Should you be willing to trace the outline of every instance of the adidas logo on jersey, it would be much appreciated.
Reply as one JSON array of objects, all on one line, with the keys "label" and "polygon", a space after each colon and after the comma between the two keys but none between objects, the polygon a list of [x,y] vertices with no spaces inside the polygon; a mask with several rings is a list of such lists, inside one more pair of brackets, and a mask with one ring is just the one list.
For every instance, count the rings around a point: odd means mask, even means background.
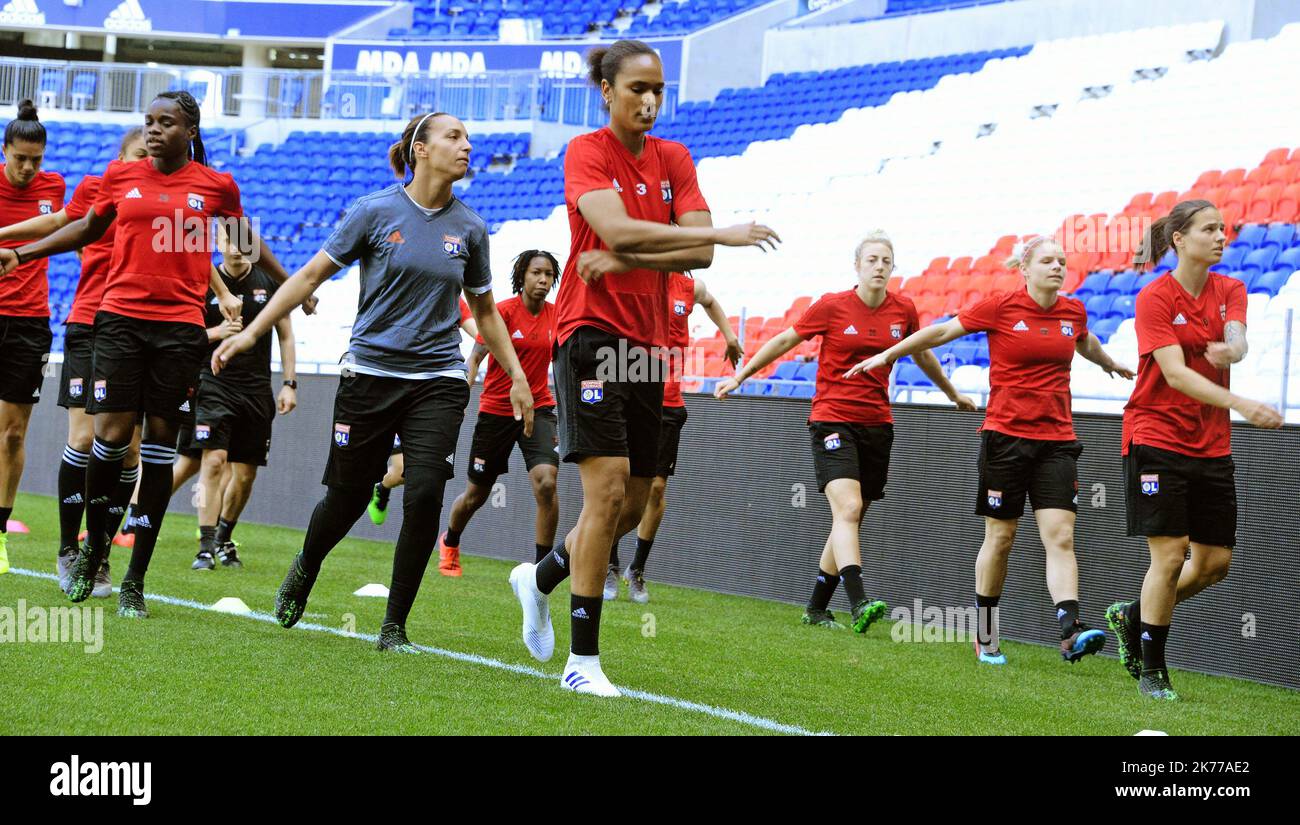
[{"label": "adidas logo on jersey", "polygon": [[1016,323],[1013,327],[1013,331],[1028,331],[1028,327],[1023,320]]},{"label": "adidas logo on jersey", "polygon": [[1175,317],[1172,322],[1173,325],[1186,325],[1188,322],[1184,315],[1180,311]]},{"label": "adidas logo on jersey", "polygon": [[571,613],[573,618],[582,619],[588,619],[589,616],[584,607],[579,607]]},{"label": "adidas logo on jersey", "polygon": [[857,335],[858,333],[855,326],[851,324],[843,330],[843,334],[848,335]]},{"label": "adidas logo on jersey", "polygon": [[138,188],[133,188],[129,191],[128,191],[124,197],[124,199],[141,199],[142,195]]},{"label": "adidas logo on jersey", "polygon": [[178,408],[178,411],[187,413],[191,411],[191,405],[188,399]]},{"label": "adidas logo on jersey", "polygon": [[512,339],[522,339],[525,337],[520,330],[515,330],[512,334]]},{"label": "adidas logo on jersey", "polygon": [[34,0],[13,0],[0,8],[0,24],[5,24],[31,26],[45,26],[45,16],[39,9]]}]

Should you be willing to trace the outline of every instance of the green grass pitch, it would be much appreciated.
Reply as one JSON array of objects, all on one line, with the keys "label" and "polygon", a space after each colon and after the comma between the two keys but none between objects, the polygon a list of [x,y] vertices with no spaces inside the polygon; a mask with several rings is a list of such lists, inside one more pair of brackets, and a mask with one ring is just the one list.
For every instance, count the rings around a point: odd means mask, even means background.
[{"label": "green grass pitch", "polygon": [[[467,554],[463,579],[443,579],[431,564],[407,629],[417,643],[493,661],[381,654],[363,640],[150,600],[149,620],[117,619],[115,598],[85,602],[104,609],[103,650],[89,655],[79,643],[0,643],[7,698],[0,712],[0,734],[756,734],[803,731],[842,734],[1131,734],[1146,728],[1177,734],[1300,734],[1295,692],[1232,679],[1177,672],[1173,679],[1185,701],[1162,705],[1142,698],[1115,659],[1094,657],[1070,667],[1049,647],[1006,643],[1007,668],[979,667],[966,644],[895,644],[884,622],[864,636],[803,627],[798,607],[651,583],[651,604],[607,603],[603,612],[602,662],[616,685],[656,696],[612,700],[576,696],[559,689],[559,673],[568,646],[567,587],[552,596],[557,654],[545,665],[532,661],[519,639],[519,610],[506,580],[511,564]],[[227,595],[240,598],[255,611],[269,612],[279,583],[303,535],[295,530],[241,523],[236,534],[246,566],[240,571],[192,572],[195,518],[169,515],[147,579],[147,596],[158,594],[208,605]],[[383,616],[384,599],[352,596],[365,583],[390,581],[391,546],[349,538],[331,554],[311,597],[305,622],[374,635]],[[20,495],[14,512],[32,531],[8,539],[12,567],[52,574],[57,546],[57,506],[51,498]],[[0,577],[0,607],[68,605],[52,580],[11,573]],[[113,549],[114,582],[124,573],[129,551]]]}]

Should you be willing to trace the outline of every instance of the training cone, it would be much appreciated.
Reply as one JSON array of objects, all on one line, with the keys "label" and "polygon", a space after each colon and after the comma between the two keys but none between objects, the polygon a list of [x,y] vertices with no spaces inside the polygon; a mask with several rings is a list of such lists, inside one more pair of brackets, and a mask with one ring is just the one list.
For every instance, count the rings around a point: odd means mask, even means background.
[{"label": "training cone", "polygon": [[7,521],[7,532],[13,534],[29,534],[30,530],[23,522],[11,519]]},{"label": "training cone", "polygon": [[366,597],[375,597],[386,598],[389,594],[389,590],[386,586],[376,583],[370,583],[354,592],[353,596]]},{"label": "training cone", "polygon": [[248,605],[240,599],[236,597],[224,597],[215,603],[211,608],[218,612],[240,615],[246,615],[252,612]]},{"label": "training cone", "polygon": [[1167,732],[1146,729],[1134,734],[1136,736],[1168,736]]}]

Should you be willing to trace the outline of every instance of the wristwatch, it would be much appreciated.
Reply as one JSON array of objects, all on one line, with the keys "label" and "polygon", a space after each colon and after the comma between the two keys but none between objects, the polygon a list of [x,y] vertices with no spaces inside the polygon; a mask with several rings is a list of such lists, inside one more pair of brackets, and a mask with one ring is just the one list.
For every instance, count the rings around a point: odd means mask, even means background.
[{"label": "wristwatch", "polygon": [[295,380],[285,380],[282,385],[296,390],[298,387],[298,382]]}]

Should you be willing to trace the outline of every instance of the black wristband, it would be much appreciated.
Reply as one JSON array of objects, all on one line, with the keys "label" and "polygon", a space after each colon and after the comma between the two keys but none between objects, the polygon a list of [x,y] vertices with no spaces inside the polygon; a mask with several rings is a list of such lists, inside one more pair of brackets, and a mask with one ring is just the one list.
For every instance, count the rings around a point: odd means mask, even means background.
[{"label": "black wristband", "polygon": [[283,380],[283,386],[291,388],[296,390],[298,387],[298,382],[295,380]]},{"label": "black wristband", "polygon": [[18,247],[12,248],[19,266],[25,263],[25,261]]}]

